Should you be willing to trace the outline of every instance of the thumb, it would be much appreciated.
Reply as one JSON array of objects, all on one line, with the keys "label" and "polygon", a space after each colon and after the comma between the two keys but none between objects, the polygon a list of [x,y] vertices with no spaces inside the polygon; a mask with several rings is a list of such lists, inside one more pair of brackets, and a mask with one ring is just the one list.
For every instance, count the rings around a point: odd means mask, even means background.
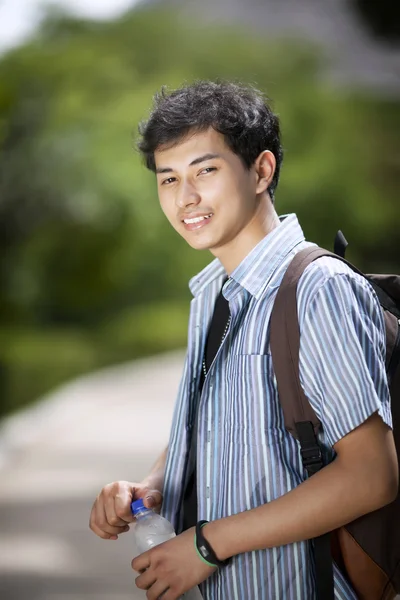
[{"label": "thumb", "polygon": [[145,492],[143,496],[143,500],[144,504],[147,508],[156,509],[161,507],[163,497],[162,493],[158,490],[145,490]]}]

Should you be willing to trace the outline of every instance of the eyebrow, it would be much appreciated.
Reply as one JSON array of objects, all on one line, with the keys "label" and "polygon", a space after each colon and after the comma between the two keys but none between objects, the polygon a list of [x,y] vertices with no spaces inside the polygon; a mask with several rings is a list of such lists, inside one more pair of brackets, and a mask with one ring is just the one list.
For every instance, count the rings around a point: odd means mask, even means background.
[{"label": "eyebrow", "polygon": [[[217,154],[211,153],[207,153],[195,159],[191,162],[189,166],[194,166],[206,161],[218,158],[221,158],[221,156]],[[156,171],[157,174],[160,174],[172,172],[174,170],[170,167],[167,167],[163,168],[157,168]]]}]

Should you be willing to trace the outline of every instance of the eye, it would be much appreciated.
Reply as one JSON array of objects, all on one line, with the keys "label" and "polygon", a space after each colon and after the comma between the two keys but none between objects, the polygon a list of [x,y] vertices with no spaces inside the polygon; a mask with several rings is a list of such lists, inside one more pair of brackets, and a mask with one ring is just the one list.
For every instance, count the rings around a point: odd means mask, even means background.
[{"label": "eye", "polygon": [[174,182],[175,180],[176,182],[176,178],[174,177],[170,177],[166,179],[161,182],[161,185],[168,185]]},{"label": "eye", "polygon": [[214,167],[207,167],[203,169],[202,169],[199,174],[205,174],[209,173],[213,171],[216,171],[216,168]]}]

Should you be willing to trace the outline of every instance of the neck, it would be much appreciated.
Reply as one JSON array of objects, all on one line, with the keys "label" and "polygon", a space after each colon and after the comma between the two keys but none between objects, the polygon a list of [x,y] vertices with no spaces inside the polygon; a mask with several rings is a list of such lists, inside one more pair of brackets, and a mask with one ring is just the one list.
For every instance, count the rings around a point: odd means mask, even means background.
[{"label": "neck", "polygon": [[241,232],[227,244],[213,252],[214,256],[219,259],[229,276],[263,238],[280,224],[279,218],[272,204],[268,198],[267,203],[259,207],[259,211]]}]

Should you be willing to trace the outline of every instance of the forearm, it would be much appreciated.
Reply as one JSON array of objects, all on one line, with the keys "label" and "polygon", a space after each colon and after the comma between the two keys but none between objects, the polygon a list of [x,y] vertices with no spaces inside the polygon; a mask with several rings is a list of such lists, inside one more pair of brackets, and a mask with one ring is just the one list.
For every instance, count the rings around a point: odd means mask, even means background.
[{"label": "forearm", "polygon": [[248,511],[223,519],[211,523],[205,527],[204,533],[220,560],[237,554],[260,549],[280,546],[299,541],[314,538],[345,524],[388,503],[391,499],[381,485],[376,485],[376,479],[369,476],[369,469],[362,473],[356,473],[354,469],[348,469],[338,459],[285,495],[269,503]]},{"label": "forearm", "polygon": [[149,473],[145,478],[142,483],[149,486],[151,488],[156,489],[160,491],[163,489],[166,460],[167,455],[168,447],[166,447],[156,461],[151,469]]}]

